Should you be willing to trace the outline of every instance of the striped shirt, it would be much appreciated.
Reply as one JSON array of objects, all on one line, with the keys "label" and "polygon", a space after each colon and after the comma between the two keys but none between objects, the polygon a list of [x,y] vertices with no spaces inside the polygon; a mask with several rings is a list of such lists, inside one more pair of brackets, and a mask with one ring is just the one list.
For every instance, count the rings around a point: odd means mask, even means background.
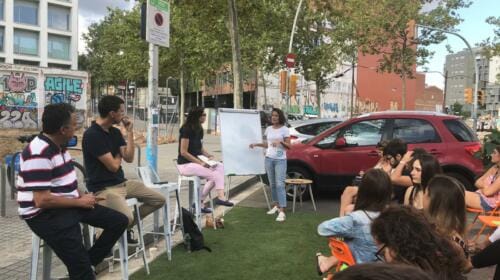
[{"label": "striped shirt", "polygon": [[24,219],[33,218],[43,210],[35,207],[33,191],[40,190],[50,190],[52,196],[63,196],[69,198],[77,198],[80,196],[77,188],[77,177],[72,162],[70,154],[65,150],[59,147],[47,137],[41,134],[31,141],[21,154],[20,163],[20,171],[17,180],[17,184],[18,194],[17,198],[19,205],[18,214]]}]

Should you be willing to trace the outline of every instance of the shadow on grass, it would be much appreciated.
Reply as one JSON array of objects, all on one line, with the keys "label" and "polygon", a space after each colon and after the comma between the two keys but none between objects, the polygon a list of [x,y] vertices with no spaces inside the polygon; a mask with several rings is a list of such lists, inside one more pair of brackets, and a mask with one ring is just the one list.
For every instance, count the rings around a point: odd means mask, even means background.
[{"label": "shadow on grass", "polygon": [[166,255],[162,255],[150,265],[151,275],[146,275],[144,269],[134,274],[130,279],[318,279],[315,263],[315,253],[320,250],[325,253],[329,251],[327,244],[327,239],[319,236],[316,231],[318,224],[330,217],[312,212],[298,212],[294,214],[288,213],[286,222],[282,223],[275,222],[275,216],[266,215],[264,209],[254,208],[236,207],[225,216],[225,228],[216,230],[210,229],[204,229],[205,244],[212,249],[212,254],[204,250],[188,253],[181,244],[174,249],[171,263],[167,260]]}]

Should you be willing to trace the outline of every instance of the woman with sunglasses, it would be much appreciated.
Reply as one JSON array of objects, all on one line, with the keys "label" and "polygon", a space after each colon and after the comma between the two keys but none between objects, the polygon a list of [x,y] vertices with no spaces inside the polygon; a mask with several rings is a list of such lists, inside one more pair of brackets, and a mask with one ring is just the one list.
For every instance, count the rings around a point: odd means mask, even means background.
[{"label": "woman with sunglasses", "polygon": [[[221,162],[212,167],[197,157],[202,155],[210,159],[215,158],[203,148],[202,142],[204,134],[202,126],[206,119],[206,115],[203,108],[199,107],[191,110],[188,115],[185,124],[180,128],[179,139],[179,143],[177,163],[180,174],[184,176],[198,176],[207,179],[201,195],[201,205],[204,205],[204,201],[214,186],[217,192],[217,197],[214,201],[217,205],[221,205],[229,207],[233,206],[233,203],[225,199],[224,192],[224,170]],[[200,210],[204,213],[211,213],[212,209],[204,207]]]},{"label": "woman with sunglasses", "polygon": [[[375,260],[374,254],[377,250],[376,246],[370,232],[370,226],[372,222],[386,206],[390,203],[392,191],[392,186],[389,175],[381,169],[370,169],[364,175],[360,184],[356,202],[354,207],[354,211],[345,216],[332,219],[321,223],[318,227],[318,233],[322,236],[332,236],[344,238],[352,253],[356,263],[370,262]],[[318,274],[321,275],[331,269],[339,261],[333,256],[324,256],[319,253],[317,255],[317,266]]]},{"label": "woman with sunglasses", "polygon": [[372,235],[379,249],[376,254],[378,260],[389,263],[395,263],[411,265],[418,267],[433,276],[433,279],[448,280],[453,280],[466,279],[461,269],[467,261],[459,249],[454,246],[449,238],[440,234],[421,212],[412,207],[404,206],[391,206],[382,212],[373,222],[371,228]]}]

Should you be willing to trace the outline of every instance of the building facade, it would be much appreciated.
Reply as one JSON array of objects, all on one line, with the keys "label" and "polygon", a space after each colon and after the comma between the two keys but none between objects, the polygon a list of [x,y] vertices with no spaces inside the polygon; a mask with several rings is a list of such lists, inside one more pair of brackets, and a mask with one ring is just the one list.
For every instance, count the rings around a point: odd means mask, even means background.
[{"label": "building facade", "polygon": [[421,94],[417,93],[417,96],[415,100],[415,110],[422,111],[428,111],[441,112],[443,108],[443,90],[435,86],[427,86]]},{"label": "building facade", "polygon": [[475,76],[474,63],[477,63],[479,72],[479,90],[486,90],[484,82],[489,80],[489,60],[481,55],[481,48],[473,48],[474,58],[474,62],[472,59],[469,50],[465,49],[459,52],[448,55],[446,57],[444,68],[444,72],[447,77],[446,82],[445,103],[447,107],[449,107],[457,102],[464,105],[465,110],[470,111],[473,106],[470,104],[465,104],[465,99],[464,95],[466,87],[474,89],[474,82]]},{"label": "building facade", "polygon": [[500,56],[495,56],[490,59],[489,64],[489,75],[488,82],[486,85],[486,101],[485,108],[487,113],[494,117],[500,116],[500,111],[499,113],[500,107]]},{"label": "building facade", "polygon": [[34,66],[77,70],[78,66],[78,0],[0,0],[0,62],[11,64],[18,64]]}]

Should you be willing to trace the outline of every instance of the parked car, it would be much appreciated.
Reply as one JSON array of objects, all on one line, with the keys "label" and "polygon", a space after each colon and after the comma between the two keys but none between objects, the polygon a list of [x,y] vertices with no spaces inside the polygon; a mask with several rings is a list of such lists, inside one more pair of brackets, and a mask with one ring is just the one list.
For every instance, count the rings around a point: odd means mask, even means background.
[{"label": "parked car", "polygon": [[365,170],[374,166],[378,159],[376,145],[379,141],[399,138],[406,142],[409,150],[420,147],[437,157],[445,173],[459,180],[469,190],[474,190],[474,179],[484,171],[482,161],[473,155],[481,149],[481,145],[476,135],[459,117],[431,112],[394,112],[389,111],[366,114],[353,118],[329,129],[305,142],[293,145],[287,152],[288,163],[287,176],[291,178],[312,178],[316,187],[342,188],[350,183],[360,170]]},{"label": "parked car", "polygon": [[322,118],[320,119],[311,119],[299,121],[290,121],[289,127],[290,135],[291,140],[292,144],[299,143],[305,140],[309,139],[334,126],[342,122],[342,119]]}]

